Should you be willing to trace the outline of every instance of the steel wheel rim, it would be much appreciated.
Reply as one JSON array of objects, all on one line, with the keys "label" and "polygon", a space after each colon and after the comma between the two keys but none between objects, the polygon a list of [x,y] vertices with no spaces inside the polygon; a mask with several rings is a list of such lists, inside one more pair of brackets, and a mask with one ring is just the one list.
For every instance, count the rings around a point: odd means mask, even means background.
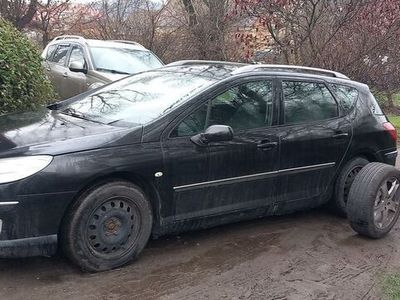
[{"label": "steel wheel rim", "polygon": [[344,184],[343,197],[345,203],[347,203],[350,190],[352,184],[356,176],[361,170],[364,167],[362,166],[355,166],[355,167],[351,169],[348,173]]},{"label": "steel wheel rim", "polygon": [[379,229],[385,229],[389,227],[392,223],[396,216],[397,212],[399,208],[399,199],[396,195],[400,184],[398,179],[393,177],[393,178],[384,181],[379,188],[378,192],[375,199],[374,208],[374,222],[375,226]]},{"label": "steel wheel rim", "polygon": [[139,211],[137,207],[129,198],[119,197],[113,197],[104,202],[95,209],[88,219],[85,235],[85,239],[88,246],[92,253],[107,259],[112,259],[116,257],[120,257],[127,253],[133,247],[138,236],[141,222]]}]

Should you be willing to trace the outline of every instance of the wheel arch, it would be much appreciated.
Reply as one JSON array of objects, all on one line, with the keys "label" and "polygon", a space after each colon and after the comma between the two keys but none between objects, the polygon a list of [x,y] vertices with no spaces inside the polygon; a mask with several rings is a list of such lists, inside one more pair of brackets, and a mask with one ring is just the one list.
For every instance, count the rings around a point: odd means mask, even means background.
[{"label": "wheel arch", "polygon": [[157,226],[160,221],[160,196],[155,186],[147,180],[144,177],[134,173],[121,171],[122,172],[112,172],[105,174],[100,174],[97,176],[93,177],[82,185],[69,204],[65,210],[62,219],[60,223],[59,230],[65,221],[65,217],[67,213],[70,209],[73,204],[87,191],[95,188],[111,181],[116,181],[120,180],[129,182],[138,186],[144,193],[150,203],[153,214],[153,225]]}]

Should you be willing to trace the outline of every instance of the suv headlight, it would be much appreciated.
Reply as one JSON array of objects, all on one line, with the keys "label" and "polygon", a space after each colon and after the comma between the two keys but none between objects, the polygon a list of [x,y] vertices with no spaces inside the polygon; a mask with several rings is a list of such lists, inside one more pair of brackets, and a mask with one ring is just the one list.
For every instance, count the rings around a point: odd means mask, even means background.
[{"label": "suv headlight", "polygon": [[40,155],[36,156],[16,157],[8,158],[4,158],[0,159],[0,184],[7,183],[19,180],[25,178],[34,174],[42,170],[48,166],[51,162],[53,158],[52,156],[44,155]]}]

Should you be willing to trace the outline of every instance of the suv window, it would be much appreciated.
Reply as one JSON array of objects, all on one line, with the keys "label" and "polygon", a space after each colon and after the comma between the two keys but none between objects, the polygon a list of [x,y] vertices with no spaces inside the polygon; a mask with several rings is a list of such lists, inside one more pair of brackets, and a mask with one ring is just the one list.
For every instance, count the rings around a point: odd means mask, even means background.
[{"label": "suv window", "polygon": [[81,47],[77,46],[73,46],[70,56],[68,65],[69,65],[73,62],[79,62],[84,66],[85,64],[85,60],[83,50]]},{"label": "suv window", "polygon": [[47,51],[46,55],[45,60],[50,60],[53,54],[56,49],[57,45],[50,45],[47,50]]},{"label": "suv window", "polygon": [[354,88],[346,86],[336,84],[332,84],[331,86],[333,91],[336,96],[337,99],[346,112],[350,111],[357,99],[359,94],[358,90]]},{"label": "suv window", "polygon": [[232,127],[234,131],[265,127],[272,125],[272,107],[273,103],[272,88],[272,81],[258,81],[239,85],[228,90],[208,102],[199,109],[185,118],[172,132],[171,137],[188,136],[196,134],[202,131],[210,125],[227,125]]},{"label": "suv window", "polygon": [[338,107],[335,100],[325,85],[321,83],[285,81],[282,84],[284,99],[284,120],[285,124],[293,124],[328,119],[333,118],[338,116]]},{"label": "suv window", "polygon": [[55,52],[55,53],[51,61],[61,65],[64,65],[66,60],[68,51],[69,49],[69,45],[59,45]]}]

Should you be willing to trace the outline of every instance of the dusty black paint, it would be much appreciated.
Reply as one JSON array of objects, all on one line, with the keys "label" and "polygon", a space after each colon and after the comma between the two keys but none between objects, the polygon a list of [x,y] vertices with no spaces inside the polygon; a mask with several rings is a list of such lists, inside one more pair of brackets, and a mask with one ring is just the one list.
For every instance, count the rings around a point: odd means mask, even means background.
[{"label": "dusty black paint", "polygon": [[[367,87],[355,82],[321,76],[275,72],[259,72],[230,76],[229,69],[222,73],[220,69],[210,75],[220,78],[219,82],[163,117],[150,124],[134,128],[122,128],[94,123],[62,115],[55,111],[44,109],[30,113],[0,117],[0,157],[46,154],[55,156],[53,162],[44,170],[28,178],[16,182],[0,185],[0,202],[19,201],[17,206],[0,206],[0,218],[5,222],[0,237],[0,254],[7,255],[1,249],[1,241],[56,235],[64,213],[73,200],[87,187],[112,178],[123,178],[134,182],[142,187],[149,196],[155,216],[154,236],[172,232],[218,225],[223,223],[265,215],[281,214],[322,204],[330,198],[335,178],[342,164],[356,156],[363,156],[371,160],[394,164],[396,155],[384,155],[396,150],[396,145],[381,125],[388,120],[383,116],[377,116],[371,113]],[[190,137],[170,138],[169,134],[176,124],[196,108],[224,90],[238,83],[262,79],[274,80],[274,118],[271,127],[267,128],[235,132],[232,141],[212,143],[205,147],[199,147],[190,141]],[[352,111],[346,114],[342,110],[338,118],[299,125],[282,125],[281,79],[305,79],[324,83],[335,82],[352,86],[360,90],[360,97]],[[211,182],[199,188],[173,189],[175,187]],[[271,148],[265,149],[256,146],[260,143],[274,143]],[[229,178],[235,179],[220,184],[214,182]],[[253,174],[265,174],[252,178],[242,178]],[[168,68],[171,72],[188,66]],[[331,165],[320,167],[311,167],[328,163]],[[160,178],[154,175],[158,172],[164,173]]]}]

